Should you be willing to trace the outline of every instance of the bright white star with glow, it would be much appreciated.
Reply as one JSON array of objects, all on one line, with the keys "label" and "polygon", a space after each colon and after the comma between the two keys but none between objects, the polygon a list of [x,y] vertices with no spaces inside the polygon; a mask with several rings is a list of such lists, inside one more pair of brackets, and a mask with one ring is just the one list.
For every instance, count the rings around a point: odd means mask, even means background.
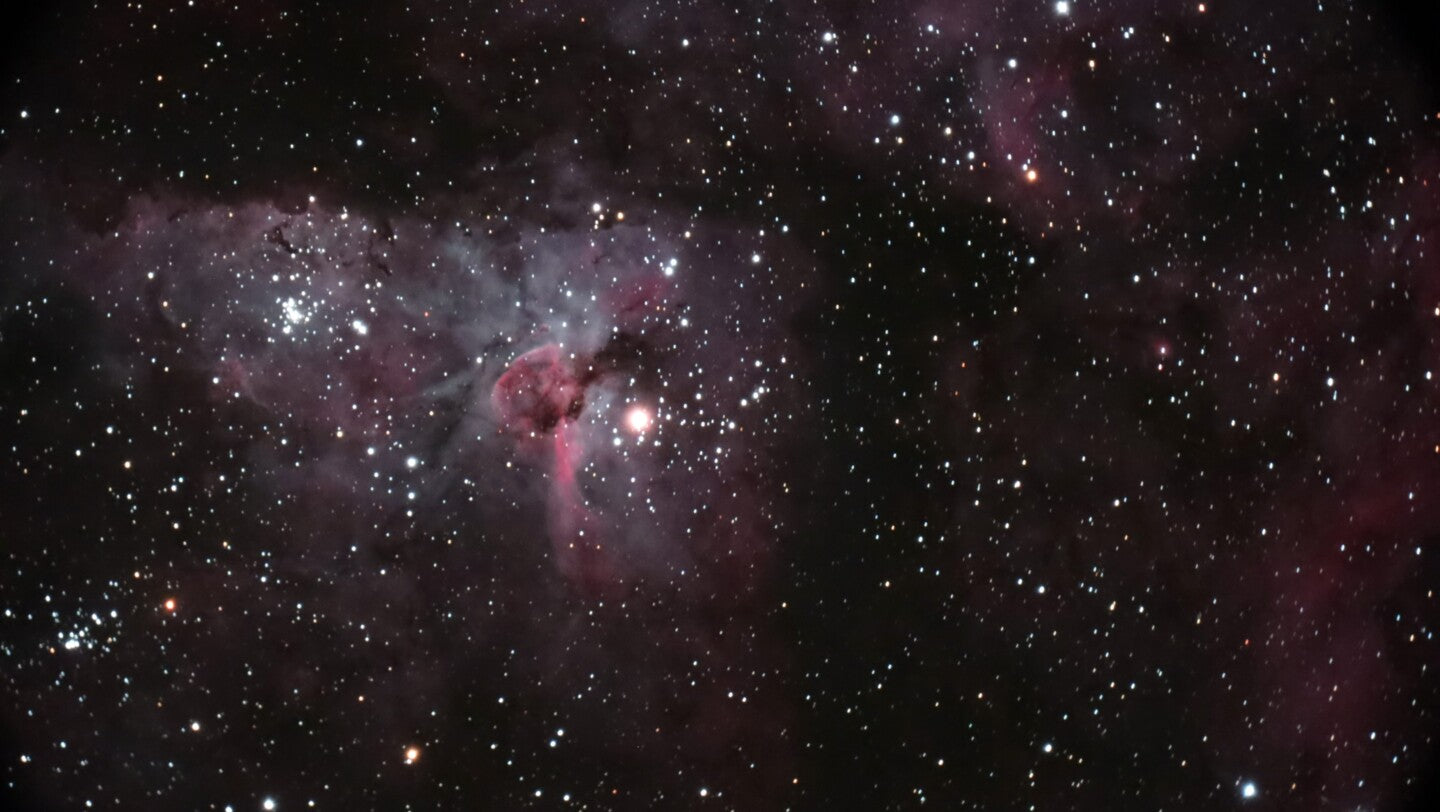
[{"label": "bright white star with glow", "polygon": [[628,429],[634,433],[643,433],[651,426],[652,418],[648,410],[640,406],[634,406],[629,409],[625,416],[625,423]]}]

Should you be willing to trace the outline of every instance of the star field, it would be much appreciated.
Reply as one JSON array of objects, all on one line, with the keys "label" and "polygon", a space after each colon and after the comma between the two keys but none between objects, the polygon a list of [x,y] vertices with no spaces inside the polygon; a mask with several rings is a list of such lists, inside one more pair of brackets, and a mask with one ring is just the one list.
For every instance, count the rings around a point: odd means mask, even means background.
[{"label": "star field", "polygon": [[1440,651],[1440,102],[1429,57],[1433,15],[1365,2],[833,2],[818,0],[435,3],[66,3],[16,17],[0,71],[0,798],[5,809],[1427,809],[1436,797]]}]

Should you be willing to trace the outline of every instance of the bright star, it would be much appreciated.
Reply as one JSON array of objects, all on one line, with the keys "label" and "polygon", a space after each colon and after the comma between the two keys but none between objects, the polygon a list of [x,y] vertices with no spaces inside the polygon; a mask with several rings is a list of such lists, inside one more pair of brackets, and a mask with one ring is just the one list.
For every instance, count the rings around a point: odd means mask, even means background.
[{"label": "bright star", "polygon": [[637,406],[632,408],[626,413],[625,421],[628,428],[635,433],[643,433],[649,428],[652,419],[650,413],[643,407]]}]

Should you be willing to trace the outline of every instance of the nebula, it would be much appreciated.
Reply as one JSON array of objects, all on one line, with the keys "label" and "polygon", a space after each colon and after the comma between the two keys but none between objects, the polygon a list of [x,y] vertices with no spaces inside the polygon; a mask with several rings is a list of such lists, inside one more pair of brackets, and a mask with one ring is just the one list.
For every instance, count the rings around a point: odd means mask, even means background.
[{"label": "nebula", "polygon": [[548,474],[548,528],[558,569],[579,589],[592,596],[617,590],[619,576],[608,552],[598,516],[585,504],[577,479],[577,471],[586,461],[581,428],[577,424],[585,405],[585,387],[597,377],[593,365],[583,372],[575,370],[572,360],[563,358],[559,347],[552,342],[521,354],[495,382],[490,400],[503,429],[539,457]]},{"label": "nebula", "polygon": [[534,438],[554,432],[565,422],[578,419],[585,405],[584,382],[567,360],[562,360],[560,348],[554,344],[545,344],[518,357],[498,379],[492,390],[491,401],[497,416],[505,430],[524,438]]}]

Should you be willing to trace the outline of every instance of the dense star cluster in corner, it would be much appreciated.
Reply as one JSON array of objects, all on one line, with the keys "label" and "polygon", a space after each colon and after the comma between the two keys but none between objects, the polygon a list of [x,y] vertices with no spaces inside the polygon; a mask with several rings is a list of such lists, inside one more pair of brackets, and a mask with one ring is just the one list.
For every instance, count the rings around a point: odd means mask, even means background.
[{"label": "dense star cluster in corner", "polygon": [[1435,795],[1440,564],[1440,104],[1401,19],[1367,2],[872,2],[353,4],[282,0],[226,5],[185,0],[167,4],[47,4],[16,25],[0,79],[0,556],[0,804],[7,808],[344,809],[378,808],[811,809],[1425,808]]}]

